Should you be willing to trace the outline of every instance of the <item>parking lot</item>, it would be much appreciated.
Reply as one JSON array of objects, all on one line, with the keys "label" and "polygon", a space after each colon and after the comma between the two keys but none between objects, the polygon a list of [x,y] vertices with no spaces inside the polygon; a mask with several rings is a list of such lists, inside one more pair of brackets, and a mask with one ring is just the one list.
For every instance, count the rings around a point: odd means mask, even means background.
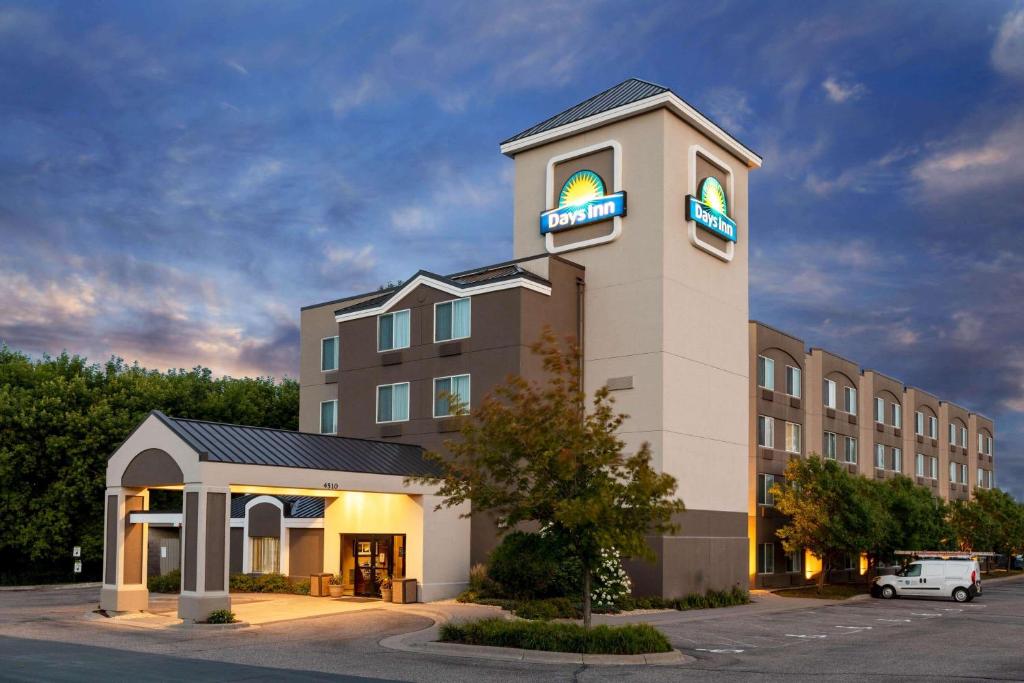
[{"label": "parking lot", "polygon": [[837,603],[766,596],[751,606],[692,612],[668,612],[612,619],[652,622],[666,633],[676,647],[697,659],[687,665],[666,667],[590,667],[473,660],[397,652],[378,645],[385,636],[422,629],[431,622],[425,617],[378,609],[267,624],[255,629],[221,633],[100,626],[83,618],[95,604],[96,590],[0,593],[0,680],[84,680],[130,678],[138,680],[342,680],[379,679],[411,681],[636,681],[721,680],[863,680],[870,677],[891,680],[1024,680],[1024,579],[986,583],[984,595],[968,605],[936,600],[859,600]]}]

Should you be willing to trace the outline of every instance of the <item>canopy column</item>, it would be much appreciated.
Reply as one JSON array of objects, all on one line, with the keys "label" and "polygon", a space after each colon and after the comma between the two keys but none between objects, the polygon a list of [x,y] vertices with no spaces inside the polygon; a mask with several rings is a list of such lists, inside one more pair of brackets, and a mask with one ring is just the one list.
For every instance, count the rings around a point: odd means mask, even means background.
[{"label": "canopy column", "polygon": [[149,596],[146,584],[147,543],[148,527],[143,523],[134,524],[130,522],[130,512],[147,510],[149,495],[146,489],[119,487],[106,488],[104,523],[103,583],[101,590],[100,608],[107,611],[116,612],[147,609]]},{"label": "canopy column", "polygon": [[228,590],[229,557],[228,546],[230,515],[230,491],[228,487],[186,483],[183,494],[182,550],[182,568],[181,591],[178,603],[178,616],[187,621],[205,620],[212,611],[220,609],[230,609],[230,598]]}]

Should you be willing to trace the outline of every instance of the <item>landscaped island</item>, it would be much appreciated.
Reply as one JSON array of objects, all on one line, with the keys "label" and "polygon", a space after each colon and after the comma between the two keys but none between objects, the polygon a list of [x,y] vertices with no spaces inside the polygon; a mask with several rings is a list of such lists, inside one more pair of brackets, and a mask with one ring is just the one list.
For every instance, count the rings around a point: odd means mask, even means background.
[{"label": "landscaped island", "polygon": [[666,637],[659,631],[647,624],[635,624],[619,626],[600,625],[590,628],[572,623],[541,621],[510,620],[495,617],[471,622],[445,624],[440,628],[440,641],[474,645],[589,654],[628,655],[648,654],[668,652],[672,649]]}]

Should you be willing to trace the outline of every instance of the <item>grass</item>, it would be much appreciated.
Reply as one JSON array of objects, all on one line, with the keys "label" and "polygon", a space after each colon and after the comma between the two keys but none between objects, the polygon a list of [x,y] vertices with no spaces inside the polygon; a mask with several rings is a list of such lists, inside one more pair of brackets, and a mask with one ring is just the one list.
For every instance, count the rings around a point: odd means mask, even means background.
[{"label": "grass", "polygon": [[602,625],[587,629],[580,625],[569,623],[542,621],[516,621],[499,618],[489,618],[471,622],[443,624],[440,633],[440,641],[466,644],[573,653],[628,655],[667,652],[672,649],[665,635],[648,624],[635,624],[619,626],[608,626]]},{"label": "grass", "polygon": [[784,597],[815,598],[838,600],[844,600],[862,594],[867,594],[870,590],[869,586],[858,584],[839,584],[837,585],[825,585],[819,593],[817,585],[806,586],[798,588],[774,591],[776,595]]}]

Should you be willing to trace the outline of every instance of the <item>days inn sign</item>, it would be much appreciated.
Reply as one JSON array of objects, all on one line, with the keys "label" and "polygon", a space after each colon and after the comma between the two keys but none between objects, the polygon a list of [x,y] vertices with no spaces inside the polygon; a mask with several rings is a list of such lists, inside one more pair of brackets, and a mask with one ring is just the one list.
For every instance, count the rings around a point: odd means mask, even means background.
[{"label": "days inn sign", "polygon": [[699,226],[723,239],[733,242],[737,241],[737,223],[729,217],[725,192],[720,182],[714,176],[708,176],[702,180],[698,189],[699,199],[691,195],[686,195],[686,220],[695,222]]},{"label": "days inn sign", "polygon": [[626,192],[619,192],[605,195],[605,183],[598,174],[590,170],[581,170],[572,174],[565,182],[559,194],[558,207],[540,214],[540,231],[542,235],[563,230],[580,227],[626,215]]}]

